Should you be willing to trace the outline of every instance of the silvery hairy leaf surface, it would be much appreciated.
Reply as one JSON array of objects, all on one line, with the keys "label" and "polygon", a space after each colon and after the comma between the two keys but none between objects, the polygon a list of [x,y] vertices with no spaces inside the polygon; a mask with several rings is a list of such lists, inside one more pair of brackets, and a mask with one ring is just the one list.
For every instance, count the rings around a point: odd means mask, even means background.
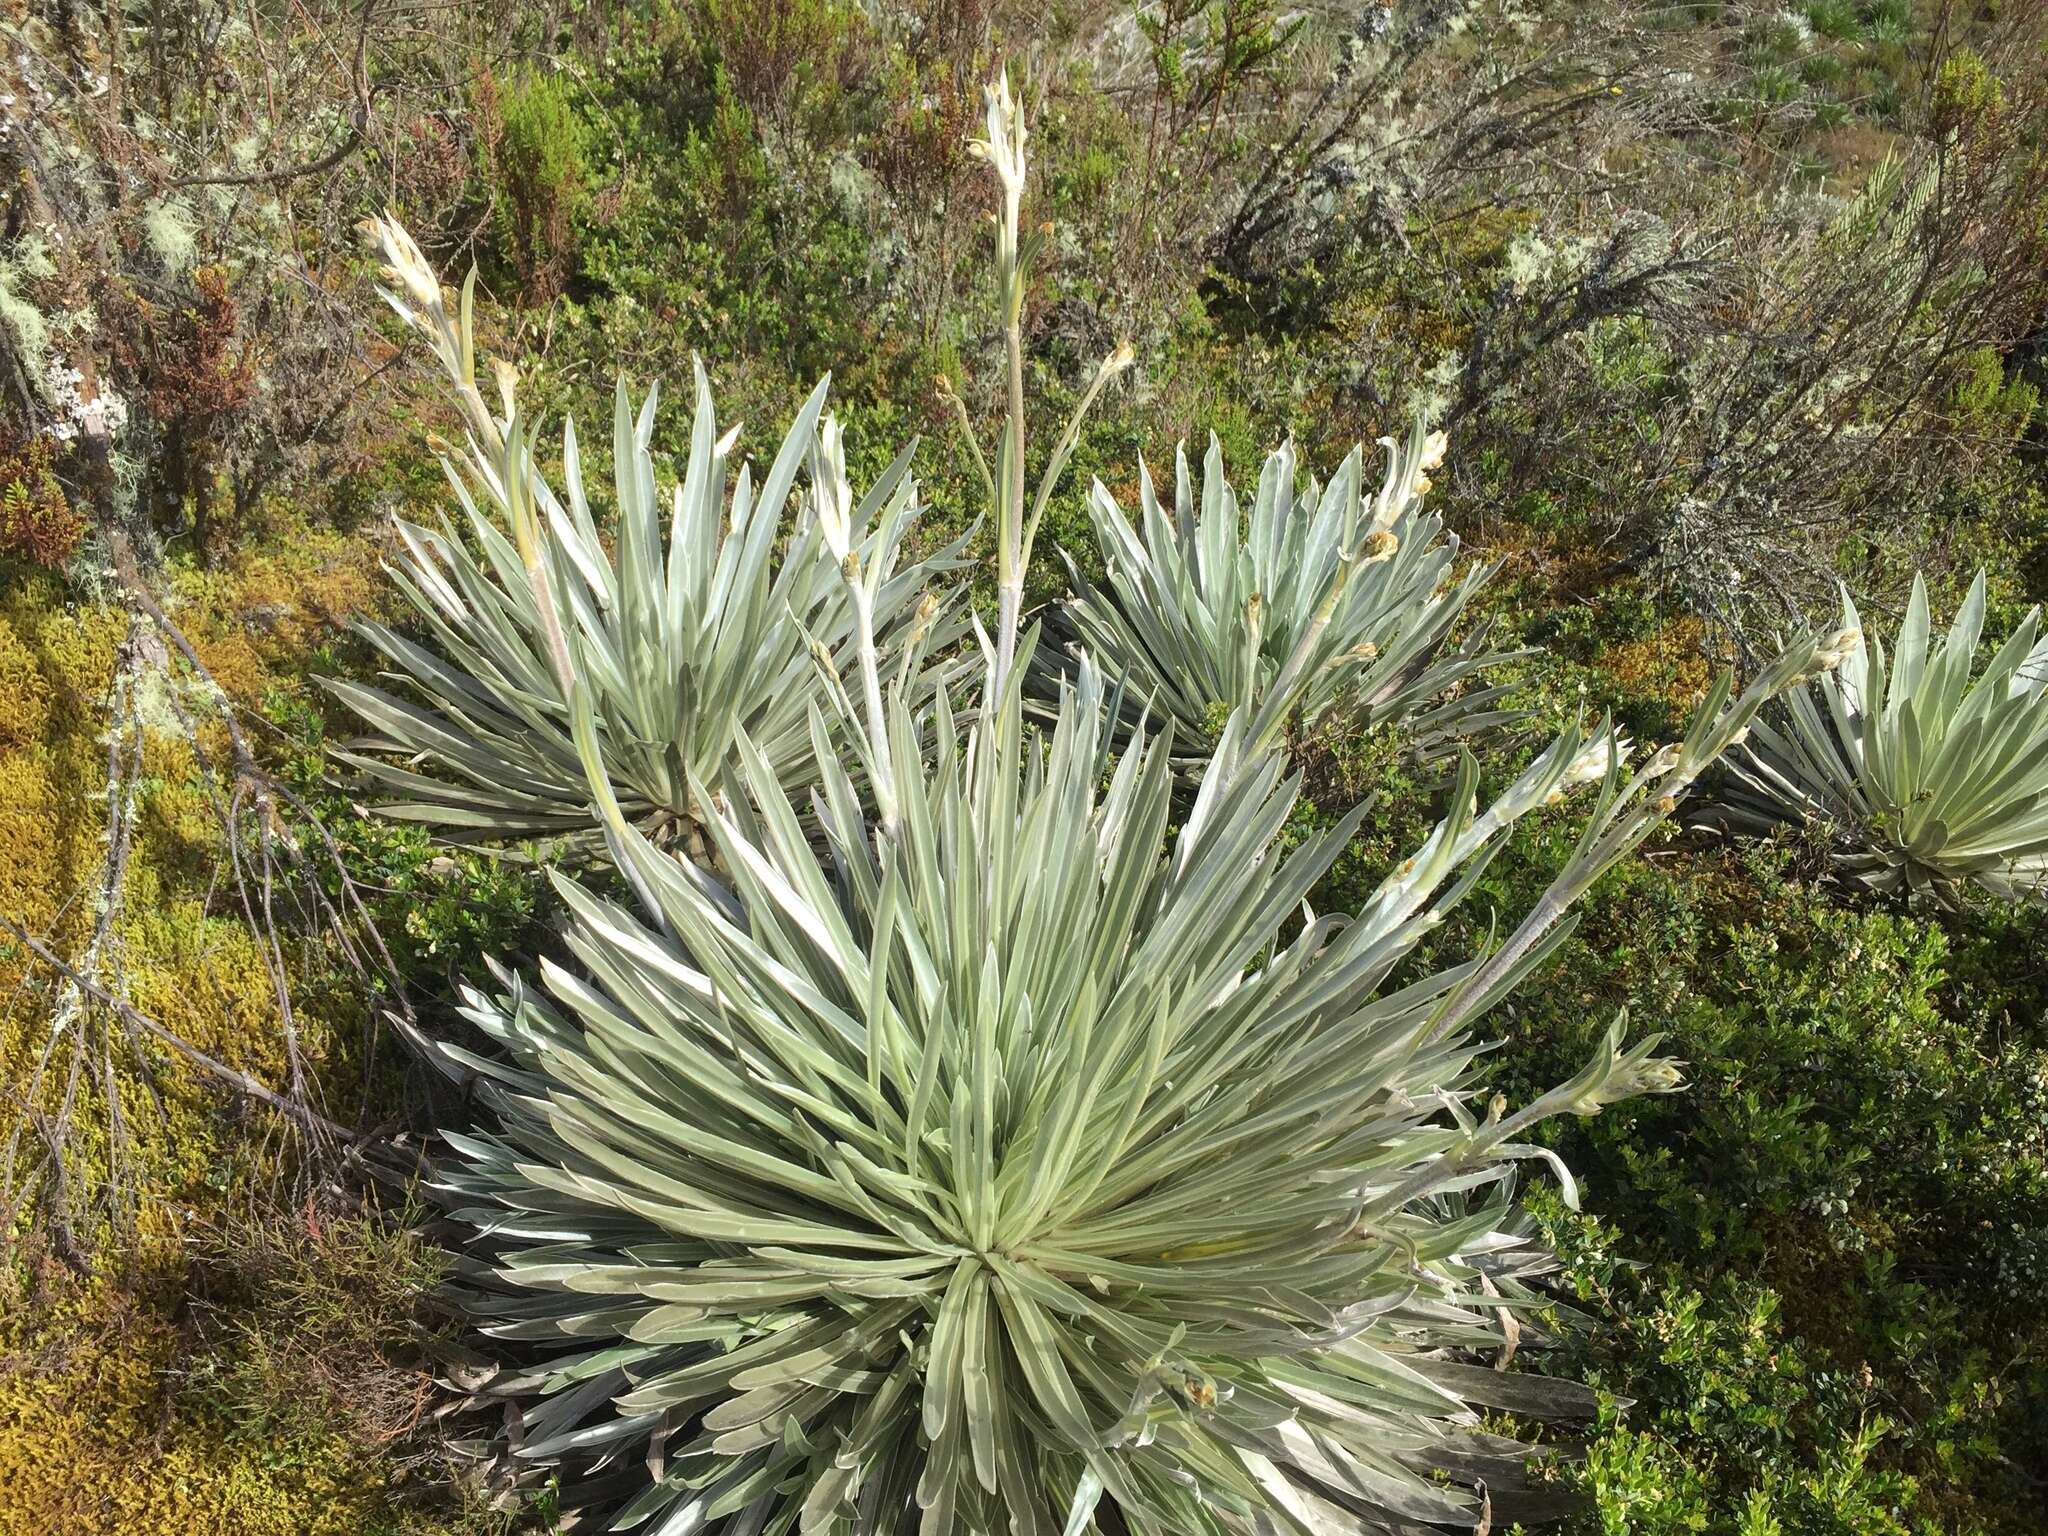
[{"label": "silvery hairy leaf surface", "polygon": [[[614,855],[644,894],[634,909],[562,880],[570,962],[465,992],[464,1011],[497,1051],[441,1047],[443,1065],[476,1082],[493,1126],[451,1141],[439,1192],[466,1245],[461,1302],[508,1359],[479,1396],[511,1405],[515,1460],[628,1526],[657,1532],[1378,1531],[1545,1516],[1559,1507],[1522,1446],[1481,1430],[1487,1409],[1569,1417],[1592,1402],[1573,1384],[1494,1368],[1516,1313],[1523,1347],[1539,1344],[1533,1284],[1552,1264],[1514,1198],[1534,1123],[1676,1084],[1674,1067],[1614,1034],[1580,1076],[1516,1110],[1482,1100],[1475,1021],[1544,959],[1572,897],[1656,825],[1798,656],[1731,706],[1725,681],[1690,734],[1625,775],[1619,737],[1572,728],[1488,800],[1464,757],[1445,820],[1354,915],[1313,913],[1304,903],[1356,818],[1291,849],[1280,836],[1298,787],[1277,752],[1253,753],[1234,724],[1210,756],[1191,809],[1176,817],[1171,734],[1116,738],[1099,675],[1083,667],[1045,732],[1025,722],[1018,688],[961,720],[942,702],[922,729],[899,697],[889,713],[899,829],[880,833],[813,722],[825,775],[808,818],[744,736],[731,796],[710,801],[719,879],[624,829]],[[1399,967],[1473,887],[1514,821],[1592,785],[1581,844],[1547,896],[1498,945],[1420,974]],[[824,826],[831,857],[821,864],[806,827]]]},{"label": "silvery hairy leaf surface", "polygon": [[[573,422],[562,427],[560,489],[539,465],[536,426],[517,411],[512,370],[500,367],[503,416],[490,412],[477,386],[468,289],[456,315],[403,230],[379,224],[394,281],[385,298],[436,352],[470,436],[441,455],[458,515],[429,527],[400,519],[392,577],[411,609],[411,633],[373,623],[361,628],[389,665],[389,687],[332,679],[325,685],[372,728],[342,759],[360,773],[382,814],[423,822],[454,841],[552,841],[585,852],[603,848],[588,784],[572,738],[561,665],[589,692],[606,777],[634,822],[660,841],[701,844],[702,807],[691,795],[692,778],[715,783],[742,732],[788,788],[815,784],[820,770],[809,712],[832,694],[834,673],[854,670],[863,639],[845,561],[856,558],[880,666],[926,697],[939,673],[927,665],[962,633],[956,594],[944,588],[965,538],[920,561],[905,556],[920,505],[907,448],[862,495],[846,490],[842,449],[821,381],[790,425],[765,471],[735,453],[735,429],[721,432],[705,370],[697,366],[690,440],[672,479],[655,451],[656,390],[636,404],[620,381],[611,426],[609,485],[589,487]],[[553,658],[528,556],[537,564],[567,654]]]},{"label": "silvery hairy leaf surface", "polygon": [[1498,708],[1503,689],[1478,684],[1483,669],[1508,658],[1487,653],[1483,631],[1451,644],[1450,631],[1491,570],[1454,574],[1460,544],[1425,507],[1430,470],[1441,462],[1445,442],[1417,426],[1405,443],[1384,440],[1388,461],[1381,485],[1368,484],[1364,448],[1354,449],[1325,484],[1311,474],[1303,484],[1291,444],[1267,456],[1252,495],[1240,504],[1213,438],[1198,478],[1180,448],[1169,499],[1162,499],[1142,461],[1135,523],[1098,480],[1089,492],[1088,509],[1105,575],[1097,584],[1068,562],[1075,595],[1055,611],[1049,625],[1066,647],[1040,659],[1070,666],[1082,652],[1126,685],[1126,715],[1171,719],[1185,750],[1212,747],[1231,712],[1242,710],[1255,741],[1304,736],[1329,723],[1364,732],[1394,724],[1424,751],[1453,749],[1458,737],[1514,718]]},{"label": "silvery hairy leaf surface", "polygon": [[1758,722],[1745,746],[1731,758],[1731,781],[1708,819],[1738,832],[1764,832],[1776,825],[1810,823],[1824,831],[1836,871],[1852,882],[1945,906],[1955,906],[1971,884],[2005,900],[2041,900],[2048,883],[2048,648],[2035,610],[1978,666],[1986,602],[1985,577],[1979,573],[1947,634],[1933,633],[1924,583],[1918,576],[1891,652],[1865,629],[1853,601],[1844,593],[1839,666],[1794,689]]}]

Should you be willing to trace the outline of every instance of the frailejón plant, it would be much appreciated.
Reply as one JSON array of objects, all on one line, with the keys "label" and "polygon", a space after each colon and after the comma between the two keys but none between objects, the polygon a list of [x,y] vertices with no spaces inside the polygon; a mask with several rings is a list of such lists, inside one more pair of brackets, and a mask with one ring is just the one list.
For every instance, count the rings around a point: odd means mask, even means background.
[{"label": "frailej\u00f3n plant", "polygon": [[1291,444],[1267,457],[1254,495],[1241,512],[1212,437],[1198,488],[1183,447],[1177,454],[1172,508],[1163,506],[1141,461],[1138,526],[1134,527],[1099,480],[1089,490],[1088,508],[1106,575],[1099,587],[1067,561],[1075,594],[1058,612],[1053,625],[1073,654],[1085,653],[1126,684],[1129,711],[1173,720],[1184,748],[1213,746],[1225,720],[1242,710],[1253,742],[1267,743],[1338,721],[1364,731],[1398,720],[1423,747],[1500,720],[1498,688],[1476,688],[1451,696],[1491,662],[1481,634],[1450,647],[1448,633],[1489,570],[1451,580],[1459,544],[1422,505],[1446,443],[1417,425],[1405,443],[1384,439],[1389,461],[1377,491],[1364,484],[1364,450],[1352,452],[1326,486],[1312,477],[1299,489]]},{"label": "frailej\u00f3n plant", "polygon": [[1743,750],[1731,756],[1730,783],[1709,818],[1739,832],[1761,832],[1783,823],[1814,823],[1824,830],[1839,874],[1872,889],[1953,907],[1971,883],[2005,900],[2041,900],[2048,887],[2048,643],[2041,640],[2038,610],[2030,613],[1973,677],[1985,614],[1985,578],[1979,573],[1946,636],[1931,633],[1926,587],[1917,576],[1892,655],[1864,630],[1854,603],[1844,593],[1839,667],[1792,691],[1759,723]]},{"label": "frailej\u00f3n plant", "polygon": [[[574,424],[563,427],[560,498],[535,464],[537,425],[518,414],[512,370],[499,366],[497,414],[477,386],[469,287],[453,312],[419,249],[397,224],[374,220],[394,310],[430,343],[469,433],[465,450],[442,455],[466,528],[397,525],[405,551],[393,573],[432,644],[368,623],[362,630],[408,685],[405,694],[339,679],[327,685],[377,733],[344,757],[384,795],[379,809],[461,840],[551,839],[596,845],[595,818],[549,647],[558,638],[572,673],[588,685],[604,769],[630,817],[659,840],[687,842],[702,820],[690,783],[715,784],[742,730],[789,786],[814,782],[818,767],[808,717],[824,686],[815,651],[846,667],[870,640],[890,667],[923,684],[923,656],[958,636],[959,626],[937,584],[957,563],[958,544],[916,565],[899,558],[919,505],[907,450],[857,503],[844,484],[843,450],[820,383],[790,428],[764,478],[731,460],[737,428],[721,434],[701,366],[689,453],[678,482],[659,487],[652,443],[656,394],[634,406],[620,383],[611,438],[616,549],[608,552],[586,490]],[[544,620],[528,557],[544,562],[553,609]],[[783,515],[807,464],[813,470],[793,521]],[[848,584],[841,566],[857,554],[864,580]]]},{"label": "frailej\u00f3n plant", "polygon": [[[449,1064],[478,1075],[498,1129],[460,1138],[441,1185],[454,1217],[477,1233],[463,1299],[485,1330],[535,1353],[486,1391],[518,1403],[520,1459],[653,1532],[1393,1531],[1540,1515],[1550,1506],[1513,1445],[1478,1431],[1486,1406],[1539,1414],[1585,1405],[1580,1390],[1490,1366],[1546,1259],[1512,1197],[1534,1123],[1676,1084],[1672,1066],[1615,1039],[1580,1076],[1515,1112],[1480,1102],[1470,1023],[1540,963],[1573,896],[1649,831],[1808,647],[1730,708],[1723,689],[1687,736],[1625,776],[1613,733],[1569,731],[1486,807],[1464,757],[1447,819],[1353,917],[1303,912],[1304,899],[1355,827],[1351,819],[1287,854],[1275,845],[1298,783],[1230,726],[1176,829],[1169,738],[1138,736],[1114,759],[1101,687],[1084,668],[1045,738],[1023,727],[1016,686],[961,726],[941,705],[928,767],[908,708],[891,706],[896,832],[870,821],[851,778],[827,766],[820,811],[831,855],[824,869],[772,765],[743,742],[733,798],[706,821],[728,883],[713,883],[615,822],[619,857],[646,895],[638,915],[561,881],[578,966],[465,993],[465,1015],[504,1050],[502,1060],[447,1048]],[[1388,986],[1392,969],[1466,895],[1515,819],[1586,781],[1599,784],[1584,838],[1552,890],[1492,952]]]}]

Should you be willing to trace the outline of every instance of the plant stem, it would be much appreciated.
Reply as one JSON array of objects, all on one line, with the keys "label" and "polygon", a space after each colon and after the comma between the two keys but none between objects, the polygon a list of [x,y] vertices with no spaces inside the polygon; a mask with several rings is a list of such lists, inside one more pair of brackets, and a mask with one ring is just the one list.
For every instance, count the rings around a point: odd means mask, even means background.
[{"label": "plant stem", "polygon": [[1024,565],[1028,557],[1025,536],[1023,351],[1021,334],[1022,280],[1017,261],[1015,232],[1013,223],[1003,278],[1006,318],[1006,340],[1008,379],[1007,453],[1003,473],[998,582],[998,654],[991,690],[992,699],[1000,700],[1013,665],[1021,611]]}]

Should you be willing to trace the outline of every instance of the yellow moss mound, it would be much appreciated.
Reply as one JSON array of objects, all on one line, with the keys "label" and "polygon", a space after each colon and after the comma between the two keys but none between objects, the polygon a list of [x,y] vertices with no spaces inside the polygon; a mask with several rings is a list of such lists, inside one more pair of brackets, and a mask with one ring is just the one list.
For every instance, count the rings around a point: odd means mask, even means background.
[{"label": "yellow moss mound", "polygon": [[[209,1389],[182,1316],[189,1217],[249,1202],[280,1141],[227,1109],[219,1088],[155,1045],[138,1062],[115,1029],[116,1077],[134,1192],[134,1239],[123,1256],[131,1293],[95,1281],[57,1313],[47,1299],[56,1269],[38,1253],[34,1209],[17,1212],[11,1263],[0,1274],[0,1536],[354,1536],[433,1528],[396,1512],[374,1455],[316,1415],[288,1426],[254,1425]],[[107,702],[130,620],[118,604],[76,601],[53,574],[0,566],[0,910],[75,961],[94,927],[106,854]],[[287,1076],[281,1016],[263,951],[235,895],[212,802],[177,713],[204,718],[206,699],[150,660],[136,692],[143,734],[134,847],[115,930],[121,973],[134,1004],[194,1045],[272,1085]],[[372,598],[377,560],[367,540],[280,528],[265,548],[174,577],[168,605],[223,688],[245,710],[297,682],[309,656]],[[59,983],[5,935],[0,941],[0,1142],[30,1108],[49,1114],[63,1093],[68,1047],[31,1105],[27,1083],[51,1035]],[[333,980],[316,945],[287,945],[306,1068],[316,1076],[334,1041],[355,1037],[361,1003]],[[96,1077],[74,1107],[69,1148],[74,1222],[101,1220],[89,1197],[106,1175],[111,1135]],[[120,1250],[108,1231],[79,1231],[81,1242],[103,1262]],[[42,1145],[32,1129],[22,1143],[31,1169]],[[31,1333],[21,1298],[42,1292]],[[203,739],[210,752],[224,745],[215,726]]]},{"label": "yellow moss mound", "polygon": [[121,1337],[92,1340],[54,1364],[25,1351],[12,1355],[0,1373],[0,1536],[320,1536],[359,1536],[398,1528],[375,1470],[339,1441],[302,1438],[280,1443],[239,1431],[195,1403],[174,1398],[177,1332],[165,1318],[145,1313],[124,1318]]}]

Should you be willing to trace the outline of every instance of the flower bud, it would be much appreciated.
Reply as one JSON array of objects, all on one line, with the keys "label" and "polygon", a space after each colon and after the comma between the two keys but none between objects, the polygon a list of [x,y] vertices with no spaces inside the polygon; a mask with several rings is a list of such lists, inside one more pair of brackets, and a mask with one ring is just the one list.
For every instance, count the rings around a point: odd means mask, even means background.
[{"label": "flower bud", "polygon": [[1652,756],[1645,764],[1642,771],[1647,775],[1654,776],[1669,772],[1678,762],[1682,749],[1680,743],[1671,743],[1658,748]]},{"label": "flower bud", "polygon": [[820,423],[813,467],[814,497],[819,524],[827,546],[836,561],[845,562],[851,550],[851,493],[845,475],[842,431],[834,416],[828,415]]},{"label": "flower bud", "polygon": [[392,218],[372,217],[359,226],[384,259],[383,275],[421,311],[438,311],[444,302],[438,280],[420,248],[403,226]]},{"label": "flower bud", "polygon": [[492,357],[491,367],[505,418],[509,420],[514,415],[516,391],[519,376],[516,367],[504,358]]},{"label": "flower bud", "polygon": [[1626,735],[1597,738],[1583,746],[1567,767],[1560,787],[1568,787],[1601,779],[1607,775],[1611,766],[1617,769],[1626,761],[1633,748]]},{"label": "flower bud", "polygon": [[1840,630],[1816,651],[1816,667],[1821,672],[1833,671],[1860,648],[1862,641],[1861,630],[1852,626]]}]

